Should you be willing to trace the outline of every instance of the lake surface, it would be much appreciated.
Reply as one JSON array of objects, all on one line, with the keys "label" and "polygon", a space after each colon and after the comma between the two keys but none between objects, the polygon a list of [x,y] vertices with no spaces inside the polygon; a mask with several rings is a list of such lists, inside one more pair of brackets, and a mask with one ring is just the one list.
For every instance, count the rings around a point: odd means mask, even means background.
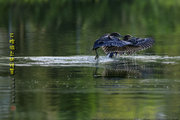
[{"label": "lake surface", "polygon": [[[0,21],[0,119],[5,120],[68,120],[90,120],[149,119],[180,119],[180,21],[179,13],[180,9],[180,2],[177,0],[168,1],[160,0],[150,0],[146,1],[138,0],[130,0],[124,1],[112,0],[86,0],[88,1],[79,0],[57,1],[36,0],[29,1],[23,0],[19,2],[1,2],[0,13],[1,16]],[[118,32],[123,35],[128,34],[139,37],[152,37],[156,40],[152,48],[132,55],[124,55],[111,59],[107,57],[101,49],[99,61],[94,59],[95,53],[91,50],[94,42],[97,39],[102,35],[111,32]],[[10,77],[9,68],[9,32],[14,32],[16,41],[15,62],[15,75]]]}]

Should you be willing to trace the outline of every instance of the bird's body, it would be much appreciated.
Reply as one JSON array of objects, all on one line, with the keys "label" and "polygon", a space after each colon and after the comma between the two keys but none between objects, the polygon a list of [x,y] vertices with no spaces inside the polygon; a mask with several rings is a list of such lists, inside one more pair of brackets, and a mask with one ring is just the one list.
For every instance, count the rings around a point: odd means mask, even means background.
[{"label": "bird's body", "polygon": [[110,56],[108,57],[113,57],[113,55],[114,55],[121,54],[119,55],[126,54],[132,54],[138,51],[146,49],[152,46],[154,42],[155,41],[151,38],[142,38],[132,37],[129,35],[123,36],[123,39],[120,39],[121,35],[117,33],[112,33],[110,34],[106,34],[102,36],[97,40],[95,42],[93,48],[96,52],[96,58],[98,58],[97,50],[100,46],[106,54]]}]

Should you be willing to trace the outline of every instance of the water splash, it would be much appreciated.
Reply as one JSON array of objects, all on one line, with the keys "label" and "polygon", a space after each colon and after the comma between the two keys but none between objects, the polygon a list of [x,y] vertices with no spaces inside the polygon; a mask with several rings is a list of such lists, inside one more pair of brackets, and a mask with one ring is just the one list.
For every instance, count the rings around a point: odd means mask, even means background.
[{"label": "water splash", "polygon": [[[109,58],[105,56],[99,56],[101,57],[97,60],[94,59],[94,56],[62,56],[58,57],[50,56],[46,56],[22,57],[15,57],[16,61],[16,66],[96,66],[94,65],[98,62],[100,64],[105,64],[109,63],[122,61],[126,62],[128,60],[144,62],[158,62],[164,64],[175,64],[179,62],[180,60],[180,56],[176,56],[172,57],[168,56],[150,56],[143,55],[139,56],[123,56],[113,59]],[[8,65],[8,63],[4,63],[4,61],[8,61],[6,60],[10,58],[8,57],[1,57],[0,60],[1,65]]]}]

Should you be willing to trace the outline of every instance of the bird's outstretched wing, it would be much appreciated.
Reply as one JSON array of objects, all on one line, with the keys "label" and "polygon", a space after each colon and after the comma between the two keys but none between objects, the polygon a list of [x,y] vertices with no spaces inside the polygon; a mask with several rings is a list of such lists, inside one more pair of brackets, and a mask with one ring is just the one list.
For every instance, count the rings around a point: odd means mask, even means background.
[{"label": "bird's outstretched wing", "polygon": [[[103,46],[102,48],[106,54],[111,53],[115,53],[113,52],[120,54],[120,55],[123,54],[132,54],[139,51],[146,49],[152,46],[154,42],[155,41],[151,38],[136,38],[134,37],[130,39],[126,42],[128,42],[128,44],[125,44],[121,46]],[[120,40],[123,43],[127,41]]]},{"label": "bird's outstretched wing", "polygon": [[138,51],[144,50],[149,48],[152,47],[153,43],[154,45],[154,40],[151,38],[134,38],[136,37],[133,38],[128,40],[128,42],[130,42],[134,45],[130,45],[126,46],[126,52],[127,50],[126,54],[130,54],[134,53]]},{"label": "bird's outstretched wing", "polygon": [[146,49],[150,47],[154,44],[154,40],[151,38],[133,38],[127,41],[133,43],[133,46],[137,46],[141,48],[142,49]]}]

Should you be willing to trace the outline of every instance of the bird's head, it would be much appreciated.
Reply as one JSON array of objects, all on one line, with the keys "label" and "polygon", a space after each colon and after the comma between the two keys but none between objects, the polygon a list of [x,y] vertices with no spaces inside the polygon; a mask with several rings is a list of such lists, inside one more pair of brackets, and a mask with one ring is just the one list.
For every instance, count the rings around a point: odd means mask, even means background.
[{"label": "bird's head", "polygon": [[126,41],[129,40],[132,36],[128,34],[124,36],[123,39],[124,40]]},{"label": "bird's head", "polygon": [[104,41],[100,39],[99,39],[95,41],[93,46],[92,50],[96,50],[103,45],[101,44],[104,44]]},{"label": "bird's head", "polygon": [[110,34],[110,36],[119,37],[123,37],[123,36],[116,32],[114,32]]}]

